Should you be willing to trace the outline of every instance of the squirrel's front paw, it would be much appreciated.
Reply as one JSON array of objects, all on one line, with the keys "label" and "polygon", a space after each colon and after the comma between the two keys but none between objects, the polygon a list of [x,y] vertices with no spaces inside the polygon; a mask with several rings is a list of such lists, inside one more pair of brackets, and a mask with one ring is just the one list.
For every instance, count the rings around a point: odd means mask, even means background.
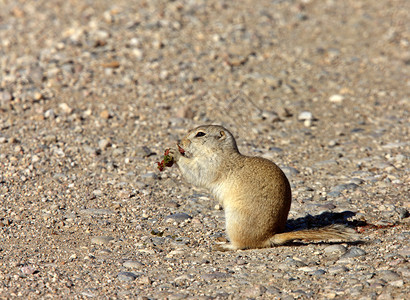
[{"label": "squirrel's front paw", "polygon": [[172,158],[176,163],[182,155],[181,155],[180,151],[176,150],[178,149],[170,148],[168,152],[168,156]]},{"label": "squirrel's front paw", "polygon": [[172,148],[169,149],[168,154],[169,156],[173,158],[176,163],[181,157],[181,156],[185,156],[185,150],[177,144],[178,149]]}]

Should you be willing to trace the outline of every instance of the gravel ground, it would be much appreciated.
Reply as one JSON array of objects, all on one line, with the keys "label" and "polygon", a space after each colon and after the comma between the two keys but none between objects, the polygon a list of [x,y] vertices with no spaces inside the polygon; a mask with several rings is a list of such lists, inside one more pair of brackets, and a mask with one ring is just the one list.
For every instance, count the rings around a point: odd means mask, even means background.
[{"label": "gravel ground", "polygon": [[[406,0],[345,0],[232,1],[214,0],[157,1],[1,0],[0,9],[0,298],[207,299],[404,299],[409,295],[410,219],[409,118],[410,2]],[[207,123],[223,124],[235,134],[241,153],[269,157],[284,169],[292,184],[293,201],[288,224],[290,229],[341,222],[357,228],[361,235],[361,243],[297,243],[269,249],[228,252],[212,251],[215,245],[225,240],[223,211],[205,191],[195,189],[184,182],[176,167],[159,173],[155,165],[162,153],[190,128]]]}]

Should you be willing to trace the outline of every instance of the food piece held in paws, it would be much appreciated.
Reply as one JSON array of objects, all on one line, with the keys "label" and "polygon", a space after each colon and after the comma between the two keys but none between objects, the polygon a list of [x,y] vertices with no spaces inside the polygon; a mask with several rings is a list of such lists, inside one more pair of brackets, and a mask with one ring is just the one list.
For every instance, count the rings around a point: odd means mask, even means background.
[{"label": "food piece held in paws", "polygon": [[166,149],[164,153],[164,158],[161,162],[157,162],[158,167],[159,171],[163,171],[165,168],[166,167],[172,167],[172,166],[174,163],[174,159],[169,154],[169,149]]},{"label": "food piece held in paws", "polygon": [[164,161],[160,161],[162,162],[157,162],[157,168],[160,169],[158,170],[162,172],[164,169]]},{"label": "food piece held in paws", "polygon": [[172,166],[174,162],[174,161],[173,157],[172,157],[168,155],[164,155],[164,159],[163,161],[165,166],[168,167],[172,167]]}]

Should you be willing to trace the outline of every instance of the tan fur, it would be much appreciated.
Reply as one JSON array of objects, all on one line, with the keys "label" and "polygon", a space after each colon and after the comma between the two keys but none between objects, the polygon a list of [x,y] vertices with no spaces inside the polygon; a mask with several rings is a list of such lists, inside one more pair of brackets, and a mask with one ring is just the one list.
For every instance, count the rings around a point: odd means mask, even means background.
[{"label": "tan fur", "polygon": [[[288,181],[281,169],[272,162],[264,158],[245,156],[239,153],[234,136],[224,127],[213,125],[199,126],[191,131],[181,140],[180,146],[185,150],[185,155],[181,155],[177,149],[171,149],[170,154],[175,160],[182,174],[187,181],[195,186],[208,189],[224,208],[226,221],[226,231],[231,243],[223,246],[223,250],[231,250],[269,247],[282,244],[297,239],[317,240],[330,239],[346,239],[352,236],[352,232],[344,226],[338,225],[315,229],[283,233],[291,204],[291,189]],[[198,132],[204,136],[197,136]]]}]

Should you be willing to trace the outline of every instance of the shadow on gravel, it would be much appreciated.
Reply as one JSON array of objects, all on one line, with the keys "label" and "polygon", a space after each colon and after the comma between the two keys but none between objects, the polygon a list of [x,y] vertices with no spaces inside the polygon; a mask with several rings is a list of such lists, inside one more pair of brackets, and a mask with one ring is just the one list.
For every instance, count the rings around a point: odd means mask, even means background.
[{"label": "shadow on gravel", "polygon": [[307,216],[296,219],[288,219],[286,226],[288,231],[292,231],[317,227],[322,227],[327,226],[333,224],[342,224],[353,227],[360,226],[359,221],[348,221],[351,217],[355,216],[355,213],[350,211],[345,211],[340,213],[328,212],[323,212],[322,214],[314,216],[308,214]]}]

